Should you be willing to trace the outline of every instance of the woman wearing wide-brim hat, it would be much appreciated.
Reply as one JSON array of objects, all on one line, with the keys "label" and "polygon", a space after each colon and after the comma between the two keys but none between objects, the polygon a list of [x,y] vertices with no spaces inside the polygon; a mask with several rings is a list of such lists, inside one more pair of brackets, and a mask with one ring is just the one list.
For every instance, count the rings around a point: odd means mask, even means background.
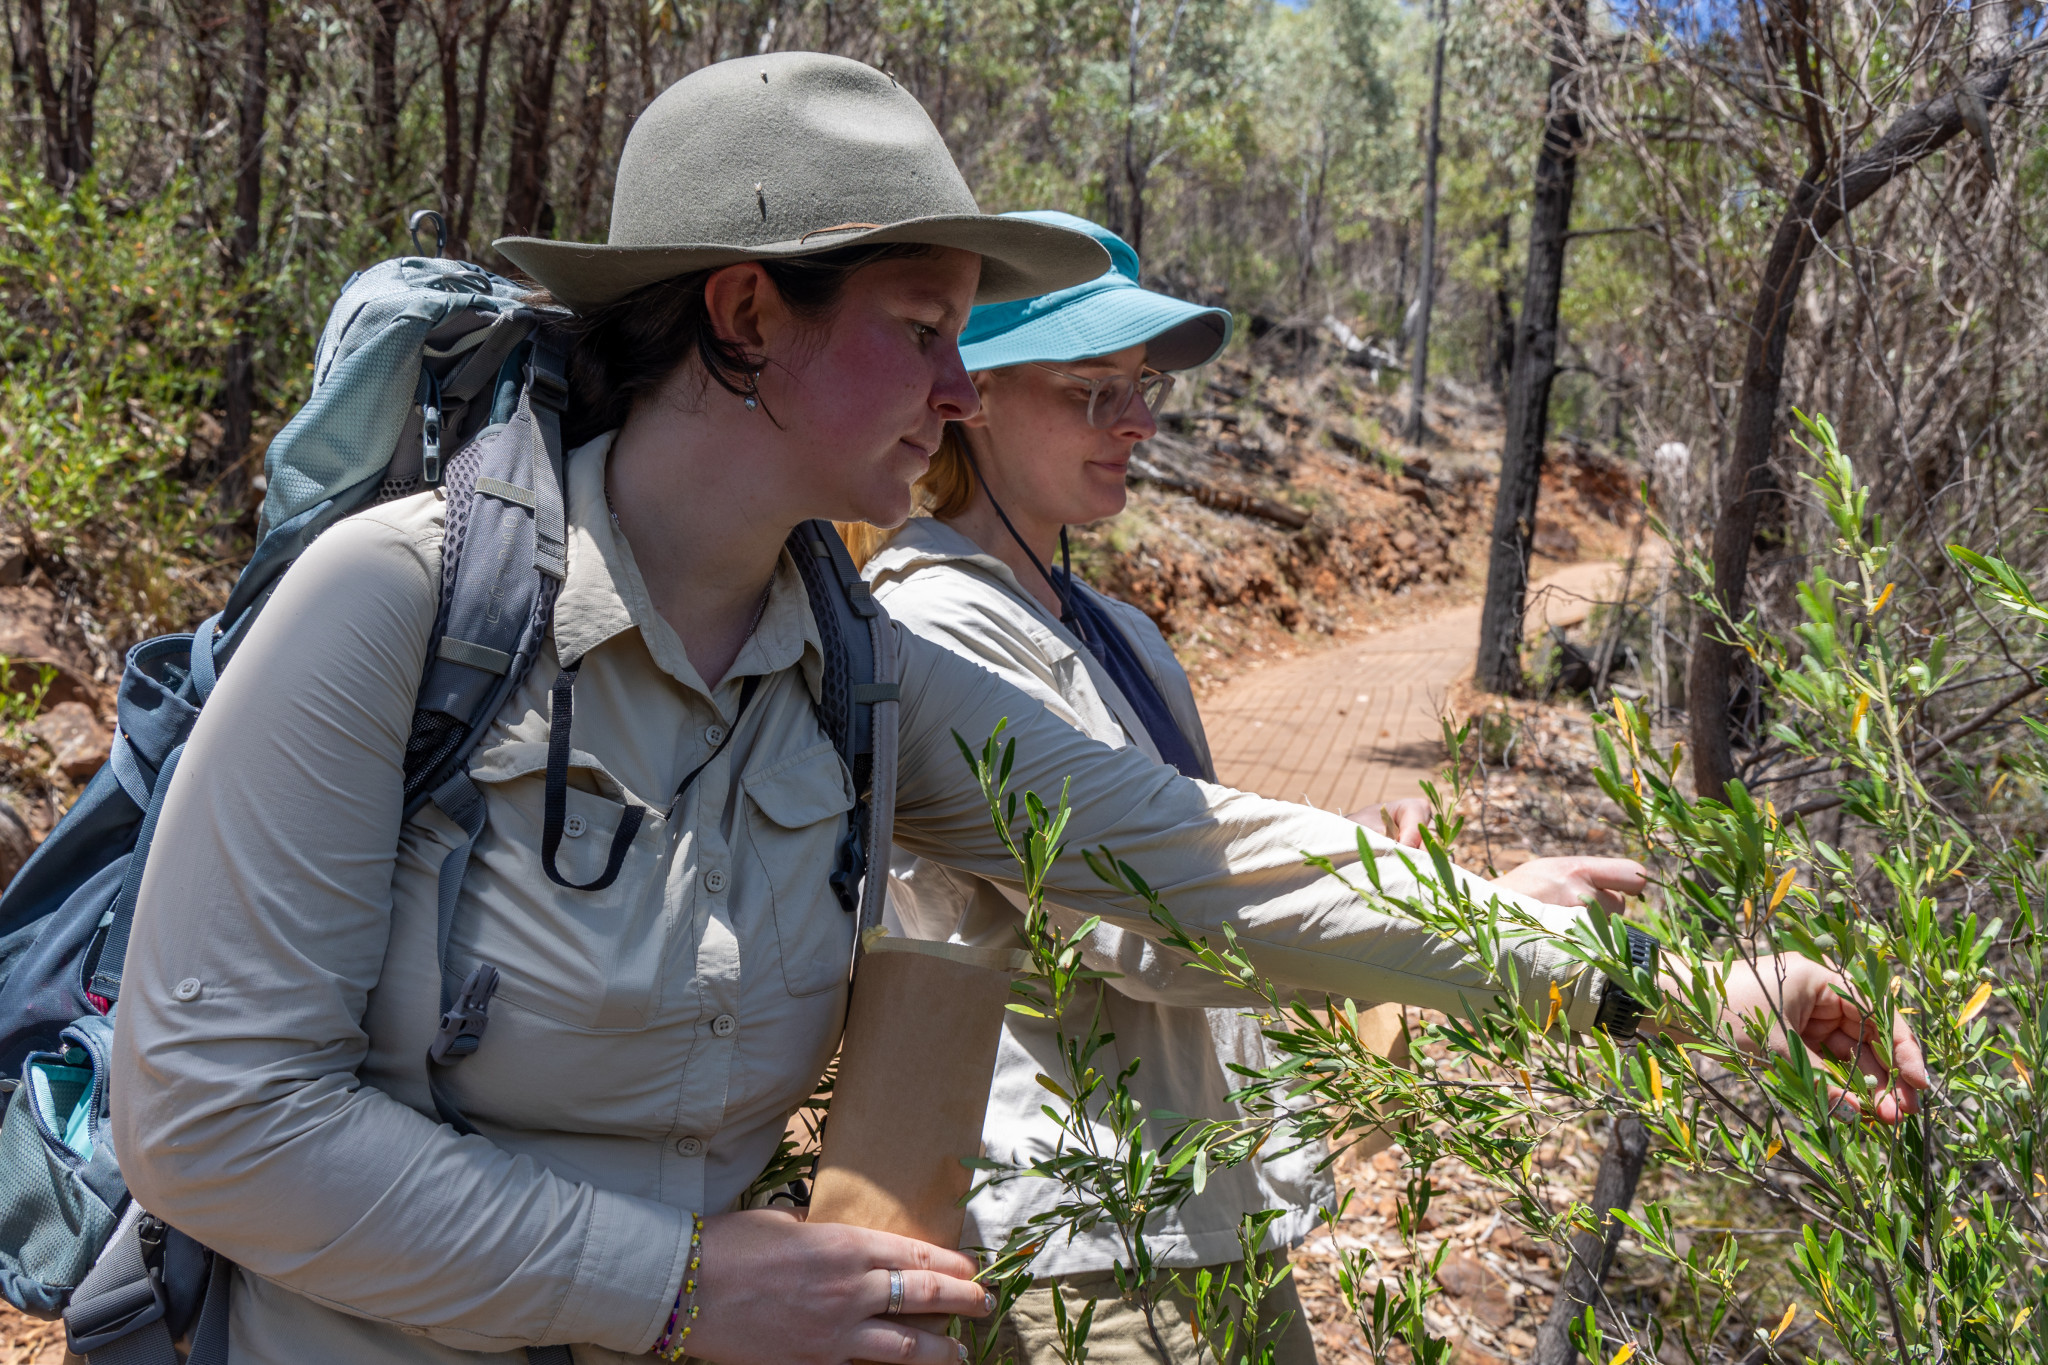
[{"label": "woman wearing wide-brim hat", "polygon": [[[488,1040],[448,1083],[474,1134],[437,1122],[421,1064],[439,1012],[437,873],[462,832],[431,807],[402,822],[402,756],[437,605],[443,503],[429,493],[359,513],[323,535],[287,574],[197,723],[160,819],[128,951],[113,1063],[113,1124],[124,1174],[144,1207],[233,1260],[232,1359],[280,1365],[454,1362],[568,1345],[579,1364],[687,1354],[731,1365],[958,1358],[955,1344],[891,1315],[981,1313],[971,1262],[953,1250],[738,1206],[831,1054],[844,1018],[852,925],[828,882],[852,785],[815,712],[821,641],[785,537],[805,518],[900,520],[944,424],[975,408],[955,342],[973,302],[1054,289],[1101,273],[1099,247],[1053,228],[983,220],[927,117],[887,76],[845,59],[785,52],[697,71],[642,114],[621,160],[610,241],[603,247],[511,240],[498,248],[575,312],[565,483],[567,560],[546,648],[469,760],[489,812],[447,921],[451,970],[486,960],[501,971]],[[1075,777],[1074,848],[1105,842],[1150,871],[1195,930],[1235,917],[1251,950],[1322,962],[1315,984],[1370,999],[1396,995],[1377,960],[1398,940],[1412,1000],[1485,995],[1480,968],[1422,931],[1364,911],[1339,884],[1302,868],[1300,850],[1354,858],[1348,823],[1186,781],[1077,735],[983,671],[898,630],[901,843],[993,878],[1006,862],[951,735],[985,736],[1007,715],[1020,744],[1014,782],[1048,792]],[[567,801],[589,823],[560,842],[567,881],[594,880],[629,802],[646,814],[603,890],[565,890],[540,870],[551,680],[579,660]],[[1544,948],[1519,963],[1533,1009],[1555,982],[1575,1024],[1591,1022],[1600,983]],[[1054,871],[1056,893],[1136,924],[1143,908],[1105,896],[1077,854]]]}]

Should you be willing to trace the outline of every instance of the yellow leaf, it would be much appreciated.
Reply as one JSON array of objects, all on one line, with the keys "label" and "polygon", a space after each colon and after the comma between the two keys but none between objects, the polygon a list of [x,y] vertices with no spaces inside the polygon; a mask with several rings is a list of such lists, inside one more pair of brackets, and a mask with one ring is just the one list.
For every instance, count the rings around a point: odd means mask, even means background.
[{"label": "yellow leaf", "polygon": [[1518,1069],[1517,1073],[1525,1090],[1526,1095],[1531,1103],[1534,1104],[1532,1080],[1530,1073],[1526,1070]]},{"label": "yellow leaf", "polygon": [[1640,761],[1640,753],[1634,732],[1632,712],[1623,698],[1615,697],[1613,707],[1614,713],[1633,757]]},{"label": "yellow leaf", "polygon": [[1777,829],[1778,823],[1774,802],[1767,799],[1765,809],[1767,827],[1773,830]]},{"label": "yellow leaf", "polygon": [[1744,898],[1741,909],[1743,924],[1747,928],[1753,915],[1753,901],[1749,898]]},{"label": "yellow leaf", "polygon": [[1643,785],[1640,770],[1632,770],[1631,778],[1633,787],[1636,795],[1640,798],[1643,794]]},{"label": "yellow leaf", "polygon": [[1783,1140],[1773,1139],[1767,1147],[1764,1156],[1765,1162],[1769,1162],[1783,1147]]},{"label": "yellow leaf", "polygon": [[1891,596],[1896,585],[1888,583],[1870,609],[1871,615],[1875,615],[1883,609]]},{"label": "yellow leaf", "polygon": [[2010,1329],[2016,1331],[2021,1328],[2031,1315],[2033,1305],[2023,1305],[2015,1315]]},{"label": "yellow leaf", "polygon": [[1965,1003],[1958,1015],[1957,1022],[1959,1027],[1965,1025],[1983,1009],[1992,992],[1992,984],[1987,981],[1981,983]]},{"label": "yellow leaf", "polygon": [[1771,1334],[1771,1340],[1776,1341],[1790,1326],[1794,1320],[1798,1310],[1798,1306],[1796,1302],[1788,1306],[1778,1325]]},{"label": "yellow leaf", "polygon": [[1634,1342],[1624,1344],[1610,1359],[1607,1365],[1624,1365],[1636,1354],[1637,1346]]},{"label": "yellow leaf", "polygon": [[1778,882],[1769,901],[1769,910],[1775,911],[1782,902],[1793,884],[1796,876],[1797,868],[1788,868]]},{"label": "yellow leaf", "polygon": [[1850,728],[1853,733],[1859,728],[1867,712],[1869,704],[1869,698],[1867,694],[1860,696],[1853,716]]},{"label": "yellow leaf", "polygon": [[1996,799],[2000,790],[2005,784],[2011,773],[2003,771],[1995,781],[1987,794],[1987,801]]},{"label": "yellow leaf", "polygon": [[2016,1056],[2011,1056],[2010,1061],[2023,1086],[2032,1086],[2031,1072],[2024,1062]]},{"label": "yellow leaf", "polygon": [[1565,1007],[1562,997],[1555,983],[1551,983],[1549,988],[1550,1008],[1544,1027],[1547,1032]]},{"label": "yellow leaf", "polygon": [[1648,1071],[1653,1107],[1661,1111],[1664,1098],[1664,1086],[1658,1059],[1653,1055],[1648,1058]]},{"label": "yellow leaf", "polygon": [[1952,1223],[1949,1236],[1954,1236],[1962,1232],[1967,1225],[1967,1217],[1957,1214]]}]

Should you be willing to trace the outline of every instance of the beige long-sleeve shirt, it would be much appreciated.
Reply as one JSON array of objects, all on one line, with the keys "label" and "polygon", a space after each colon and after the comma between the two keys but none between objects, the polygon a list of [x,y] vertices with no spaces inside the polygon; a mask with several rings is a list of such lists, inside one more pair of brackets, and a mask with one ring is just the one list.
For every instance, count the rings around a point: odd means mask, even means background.
[{"label": "beige long-sleeve shirt", "polygon": [[[482,1048],[452,1071],[448,1089],[480,1132],[462,1137],[434,1118],[423,1061],[440,1007],[435,965],[436,873],[460,832],[434,809],[400,820],[402,757],[437,600],[442,506],[431,493],[359,514],[329,531],[286,576],[199,719],[161,818],[128,952],[113,1058],[113,1133],[130,1186],[145,1206],[234,1260],[234,1360],[299,1365],[458,1361],[535,1344],[571,1343],[582,1365],[645,1354],[661,1329],[681,1278],[688,1212],[733,1208],[824,1066],[843,1018],[852,927],[826,882],[851,782],[814,716],[819,640],[793,564],[779,567],[762,621],[725,680],[707,686],[659,616],[602,499],[603,440],[569,460],[569,556],[550,647],[495,719],[471,762],[489,812],[461,891],[447,970],[457,983],[481,960],[503,973]],[[1012,784],[1051,796],[1073,778],[1069,849],[1052,879],[1061,900],[1143,928],[1144,909],[1098,884],[1079,851],[1105,844],[1145,873],[1193,932],[1230,922],[1267,971],[1315,991],[1453,1009],[1491,994],[1464,951],[1302,865],[1304,850],[1355,862],[1354,825],[1330,816],[1190,781],[1138,754],[1092,741],[986,670],[903,631],[898,842],[909,852],[999,882],[1016,880],[952,737],[977,742],[1008,716],[1018,753]],[[585,831],[563,842],[559,869],[574,882],[596,876],[628,799],[650,808],[615,884],[603,892],[566,891],[545,879],[538,858],[549,690],[560,657],[579,657],[569,813]],[[1532,1010],[1558,985],[1574,1026],[1591,1024],[1598,981],[1552,947],[1527,942],[1514,950]],[[730,728],[732,740],[671,809],[677,786]],[[764,679],[745,715],[736,714],[742,678]]]},{"label": "beige long-sleeve shirt", "polygon": [[[1129,1091],[1149,1113],[1222,1119],[1237,1112],[1227,1096],[1244,1082],[1228,1068],[1270,1065],[1252,996],[1186,964],[1182,955],[1130,930],[1105,924],[1089,940],[1088,965],[1117,977],[1083,992],[1076,1017],[1063,1022],[1006,1014],[984,1127],[984,1155],[1019,1167],[1053,1156],[1064,1136],[1045,1111],[1039,1074],[1062,1075],[1060,1032],[1086,1028],[1090,1015],[1111,1036],[1097,1064],[1112,1073],[1141,1058]],[[1160,755],[1138,712],[1092,654],[1023,589],[1010,568],[946,524],[921,516],[906,525],[863,569],[893,621],[1009,681],[1064,722],[1113,748],[1133,747],[1158,763]],[[1146,1235],[1158,1263],[1178,1267],[1220,1264],[1239,1257],[1238,1226],[1244,1214],[1269,1208],[1283,1211],[1268,1231],[1266,1247],[1288,1246],[1306,1236],[1335,1194],[1317,1144],[1212,1173],[1203,1192],[1153,1218]],[[895,932],[988,947],[1015,946],[1025,905],[1020,895],[986,879],[898,852],[888,908]],[[1142,612],[1076,584],[1118,625],[1211,781],[1215,776],[1205,732],[1185,673],[1157,628]],[[1064,1197],[1054,1180],[1016,1179],[983,1188],[968,1204],[962,1245],[999,1247],[1015,1228]],[[1103,1271],[1130,1255],[1113,1228],[1103,1227],[1048,1241],[1033,1266],[1040,1276]],[[1053,923],[1071,933],[1084,916],[1054,906]],[[1153,1120],[1150,1141],[1163,1143],[1177,1119]]]}]

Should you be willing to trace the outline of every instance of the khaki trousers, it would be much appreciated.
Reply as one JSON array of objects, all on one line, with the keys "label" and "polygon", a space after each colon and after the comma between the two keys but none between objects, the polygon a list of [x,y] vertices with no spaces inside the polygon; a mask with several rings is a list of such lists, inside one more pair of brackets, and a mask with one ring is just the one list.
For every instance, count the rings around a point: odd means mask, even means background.
[{"label": "khaki trousers", "polygon": [[[1160,1355],[1139,1304],[1122,1299],[1110,1272],[1073,1275],[1036,1283],[1013,1307],[996,1329],[995,1348],[988,1358],[991,1365],[1064,1365],[1051,1299],[1056,1283],[1063,1295],[1070,1319],[1091,1300],[1096,1306],[1088,1343],[1087,1365],[1162,1365]],[[1269,1325],[1286,1316],[1275,1340],[1275,1365],[1317,1365],[1313,1336],[1299,1299],[1292,1275],[1269,1292],[1261,1306],[1260,1318]],[[1163,1365],[1214,1365],[1214,1356],[1195,1341],[1191,1297],[1178,1292],[1161,1292],[1155,1304],[1156,1325],[1170,1358]],[[1241,1336],[1231,1351],[1234,1359],[1246,1346]],[[1183,1281],[1191,1281],[1194,1271],[1179,1272]],[[970,1339],[970,1360],[976,1347]]]}]

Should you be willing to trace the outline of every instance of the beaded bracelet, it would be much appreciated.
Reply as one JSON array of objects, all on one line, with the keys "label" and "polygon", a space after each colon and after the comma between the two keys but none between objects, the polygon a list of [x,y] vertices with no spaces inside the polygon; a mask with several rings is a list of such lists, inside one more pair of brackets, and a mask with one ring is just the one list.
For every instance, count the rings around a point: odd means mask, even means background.
[{"label": "beaded bracelet", "polygon": [[684,1278],[663,1333],[654,1346],[654,1354],[665,1361],[678,1362],[686,1358],[684,1344],[693,1329],[699,1310],[695,1297],[697,1288],[696,1273],[699,1265],[703,1222],[701,1215],[692,1213],[692,1232]]}]

